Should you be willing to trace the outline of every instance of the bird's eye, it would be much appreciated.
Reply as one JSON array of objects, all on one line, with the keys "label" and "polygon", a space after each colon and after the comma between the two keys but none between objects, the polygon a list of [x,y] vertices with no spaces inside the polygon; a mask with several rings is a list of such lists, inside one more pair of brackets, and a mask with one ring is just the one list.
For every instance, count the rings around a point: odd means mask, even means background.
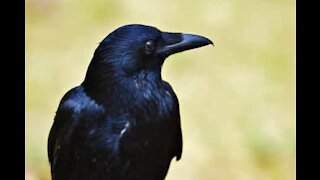
[{"label": "bird's eye", "polygon": [[154,41],[150,40],[151,41],[147,41],[145,44],[145,49],[148,54],[152,53],[155,48],[155,44]]}]

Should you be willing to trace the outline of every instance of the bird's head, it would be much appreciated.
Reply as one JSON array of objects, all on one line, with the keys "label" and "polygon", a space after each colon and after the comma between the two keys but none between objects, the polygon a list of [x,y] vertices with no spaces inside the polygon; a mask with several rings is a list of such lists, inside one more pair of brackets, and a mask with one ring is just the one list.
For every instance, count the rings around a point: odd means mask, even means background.
[{"label": "bird's head", "polygon": [[94,54],[94,56],[88,69],[86,80],[101,78],[101,76],[109,77],[122,76],[130,77],[142,74],[153,74],[152,76],[157,77],[161,79],[161,68],[164,61],[167,57],[173,54],[211,44],[213,45],[212,41],[202,36],[190,34],[163,32],[154,27],[136,24],[132,24],[123,26],[115,30],[106,37],[99,45]]}]

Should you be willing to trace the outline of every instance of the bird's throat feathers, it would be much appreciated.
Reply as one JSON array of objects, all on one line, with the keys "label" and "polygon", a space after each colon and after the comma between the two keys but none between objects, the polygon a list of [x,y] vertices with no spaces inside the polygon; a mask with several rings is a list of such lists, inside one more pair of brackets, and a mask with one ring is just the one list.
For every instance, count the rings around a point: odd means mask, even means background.
[{"label": "bird's throat feathers", "polygon": [[163,81],[161,77],[161,67],[152,69],[148,69],[138,70],[134,72],[129,73],[119,69],[113,64],[104,63],[96,64],[91,63],[88,69],[86,77],[82,84],[86,90],[89,95],[93,97],[96,101],[104,104],[111,102],[123,103],[130,102],[128,99],[140,97],[138,95],[143,94],[148,99],[150,92],[155,92],[163,89]]}]

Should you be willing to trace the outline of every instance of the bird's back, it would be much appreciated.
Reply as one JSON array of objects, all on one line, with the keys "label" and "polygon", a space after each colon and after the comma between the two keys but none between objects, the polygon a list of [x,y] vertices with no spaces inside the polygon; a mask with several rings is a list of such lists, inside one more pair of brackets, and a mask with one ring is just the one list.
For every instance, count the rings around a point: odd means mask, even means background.
[{"label": "bird's back", "polygon": [[90,140],[90,129],[95,129],[97,120],[103,116],[105,110],[86,94],[83,87],[79,86],[72,89],[64,95],[61,101],[54,120],[54,123],[50,131],[48,142],[48,155],[51,167],[51,170],[53,179],[84,179],[80,175],[84,173],[89,172],[92,167],[89,158],[91,157],[90,153],[97,148],[89,149],[90,143],[87,141]]}]

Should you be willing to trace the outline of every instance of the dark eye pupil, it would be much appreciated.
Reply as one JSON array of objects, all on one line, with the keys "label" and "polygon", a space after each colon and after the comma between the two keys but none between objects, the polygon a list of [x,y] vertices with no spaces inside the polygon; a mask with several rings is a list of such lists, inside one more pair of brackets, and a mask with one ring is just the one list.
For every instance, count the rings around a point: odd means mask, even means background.
[{"label": "dark eye pupil", "polygon": [[147,41],[145,44],[145,49],[148,51],[152,51],[155,47],[155,45],[153,41]]}]

